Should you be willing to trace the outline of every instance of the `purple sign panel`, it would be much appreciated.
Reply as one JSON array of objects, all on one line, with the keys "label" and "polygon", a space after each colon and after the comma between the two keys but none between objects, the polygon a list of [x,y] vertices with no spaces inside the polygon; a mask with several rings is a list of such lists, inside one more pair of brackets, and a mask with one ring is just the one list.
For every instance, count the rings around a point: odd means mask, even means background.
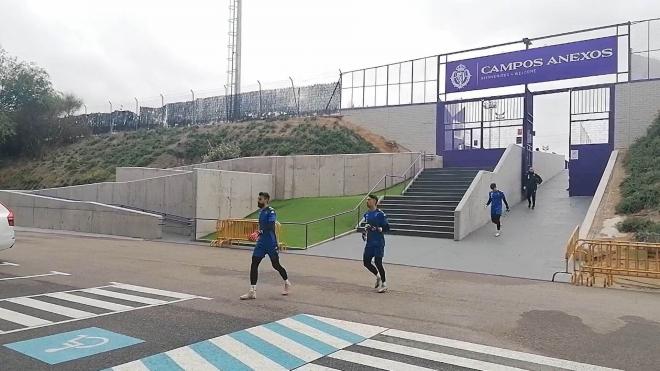
[{"label": "purple sign panel", "polygon": [[560,80],[617,73],[617,36],[608,37],[550,46],[518,51],[452,62],[447,62],[445,92],[450,93]]}]

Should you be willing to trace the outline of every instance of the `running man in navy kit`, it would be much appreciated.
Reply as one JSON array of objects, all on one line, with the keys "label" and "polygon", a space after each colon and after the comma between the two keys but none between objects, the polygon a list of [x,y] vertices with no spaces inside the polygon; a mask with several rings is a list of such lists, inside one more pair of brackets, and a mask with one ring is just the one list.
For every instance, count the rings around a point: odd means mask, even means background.
[{"label": "running man in navy kit", "polygon": [[259,219],[259,227],[258,236],[252,258],[250,273],[251,288],[248,293],[241,296],[240,299],[245,300],[256,299],[256,286],[258,279],[258,267],[263,258],[268,255],[271,261],[273,268],[278,271],[284,281],[284,289],[281,295],[288,295],[291,284],[288,279],[287,271],[282,266],[279,261],[277,237],[275,233],[276,215],[275,210],[268,205],[270,201],[270,195],[266,192],[260,192],[258,199],[258,207],[260,208]]},{"label": "running man in navy kit", "polygon": [[[367,206],[369,210],[364,214],[363,220],[366,224],[362,237],[366,243],[363,256],[363,264],[368,270],[376,276],[376,283],[375,288],[379,293],[383,293],[387,291],[386,277],[384,268],[382,262],[384,255],[385,242],[384,233],[390,230],[387,218],[384,212],[377,208],[378,201],[378,197],[374,195],[369,195],[367,199]],[[375,263],[375,267],[372,263],[373,259]]]},{"label": "running man in navy kit", "polygon": [[509,211],[509,206],[506,199],[505,195],[502,191],[498,190],[496,184],[492,183],[490,186],[491,192],[489,192],[489,198],[486,207],[491,206],[491,218],[492,222],[496,225],[497,229],[495,236],[498,237],[501,235],[501,223],[500,219],[502,214],[502,203],[506,204],[506,211]]}]

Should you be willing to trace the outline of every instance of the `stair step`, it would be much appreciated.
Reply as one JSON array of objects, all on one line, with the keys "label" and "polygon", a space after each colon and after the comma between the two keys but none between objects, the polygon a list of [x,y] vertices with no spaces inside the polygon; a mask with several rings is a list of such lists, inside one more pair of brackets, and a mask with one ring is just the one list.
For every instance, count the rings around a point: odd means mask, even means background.
[{"label": "stair step", "polygon": [[419,191],[408,191],[403,195],[406,196],[417,196],[432,197],[435,199],[433,200],[442,201],[460,201],[462,198],[463,194],[448,195],[444,195],[438,196],[435,192]]},{"label": "stair step", "polygon": [[415,213],[418,214],[433,213],[439,217],[445,216],[450,217],[448,216],[454,217],[455,207],[451,208],[443,209],[432,208],[420,207],[392,207],[388,208],[382,208],[380,209],[388,215],[397,213],[406,214],[411,214]]},{"label": "stair step", "polygon": [[423,237],[435,238],[454,239],[454,231],[449,232],[423,231],[417,230],[395,229],[391,229],[389,234],[400,235]]},{"label": "stair step", "polygon": [[453,179],[449,179],[417,178],[412,184],[411,186],[416,185],[424,185],[443,186],[464,187],[469,186],[472,182],[474,178],[462,179],[457,180]]},{"label": "stair step", "polygon": [[390,228],[396,230],[410,230],[430,232],[444,232],[453,233],[454,229],[453,225],[449,226],[436,226],[413,224],[398,224],[390,223]]},{"label": "stair step", "polygon": [[455,195],[462,196],[466,190],[446,190],[441,188],[427,187],[412,187],[408,189],[407,188],[406,193],[413,192],[429,192],[433,193],[438,196],[457,196]]},{"label": "stair step", "polygon": [[401,200],[383,201],[379,204],[381,208],[394,207],[425,207],[433,209],[434,208],[450,207],[455,208],[459,203],[459,201],[428,201],[423,198],[425,197],[421,197],[417,200]]},{"label": "stair step", "polygon": [[407,228],[411,228],[415,226],[441,227],[449,227],[453,228],[454,224],[453,220],[448,221],[436,220],[432,220],[410,219],[388,218],[389,223],[391,226]]},{"label": "stair step", "polygon": [[381,210],[390,212],[391,213],[408,213],[418,215],[439,215],[442,213],[452,213],[452,216],[455,210],[456,206],[452,205],[451,206],[435,207],[423,205],[390,205],[388,206],[379,206]]},{"label": "stair step", "polygon": [[392,211],[390,212],[386,212],[388,219],[413,219],[417,218],[427,220],[433,220],[454,221],[454,215],[453,211],[449,213],[444,214],[436,213],[424,213],[414,212]]},{"label": "stair step", "polygon": [[[409,195],[402,195],[400,196],[387,196],[382,200],[380,202],[381,204],[385,202],[392,201],[400,202],[411,201],[423,201],[424,203],[435,202],[444,202],[446,197],[442,195],[436,196],[430,196],[425,195],[421,196]],[[461,197],[464,194],[460,194]]]}]

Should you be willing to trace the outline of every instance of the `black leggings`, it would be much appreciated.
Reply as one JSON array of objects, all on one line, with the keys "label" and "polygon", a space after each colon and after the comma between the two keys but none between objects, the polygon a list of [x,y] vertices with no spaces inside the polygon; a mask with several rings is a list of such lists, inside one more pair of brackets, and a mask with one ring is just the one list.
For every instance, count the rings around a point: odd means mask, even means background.
[{"label": "black leggings", "polygon": [[528,205],[533,206],[535,206],[536,198],[536,191],[527,191],[527,195]]},{"label": "black leggings", "polygon": [[495,224],[496,224],[498,232],[501,228],[501,219],[500,221],[501,215],[492,214],[491,217],[491,221]]},{"label": "black leggings", "polygon": [[375,267],[371,262],[372,258],[364,255],[363,259],[363,263],[366,268],[375,275],[381,274],[380,275],[381,279],[384,283],[386,280],[385,271],[382,262],[383,257],[373,257],[374,263],[375,261]]},{"label": "black leggings", "polygon": [[[251,266],[250,273],[250,277],[251,285],[256,285],[258,280],[258,267],[264,257],[259,257],[253,256]],[[278,271],[281,276],[283,280],[287,280],[288,278],[287,272],[284,267],[280,264],[278,255],[270,256],[271,263],[274,269]]]}]

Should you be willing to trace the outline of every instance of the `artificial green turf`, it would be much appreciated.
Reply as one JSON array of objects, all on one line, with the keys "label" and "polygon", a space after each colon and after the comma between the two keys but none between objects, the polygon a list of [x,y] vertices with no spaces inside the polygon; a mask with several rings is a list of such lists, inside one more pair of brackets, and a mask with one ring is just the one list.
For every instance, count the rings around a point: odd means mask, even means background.
[{"label": "artificial green turf", "polygon": [[[282,223],[283,232],[279,239],[291,248],[302,248],[325,240],[354,229],[359,219],[366,210],[366,203],[362,202],[359,209],[336,217],[310,223],[311,221],[354,209],[365,196],[364,195],[333,197],[301,198],[284,200],[275,200],[270,204],[276,210],[278,222]],[[406,181],[387,189],[387,195],[400,195],[408,182]],[[215,239],[216,234],[214,233],[203,238],[203,240],[211,240]],[[245,218],[252,219],[257,219],[257,211]],[[286,224],[289,222],[308,223],[307,225]],[[378,191],[377,195],[383,195],[386,191]]]}]

